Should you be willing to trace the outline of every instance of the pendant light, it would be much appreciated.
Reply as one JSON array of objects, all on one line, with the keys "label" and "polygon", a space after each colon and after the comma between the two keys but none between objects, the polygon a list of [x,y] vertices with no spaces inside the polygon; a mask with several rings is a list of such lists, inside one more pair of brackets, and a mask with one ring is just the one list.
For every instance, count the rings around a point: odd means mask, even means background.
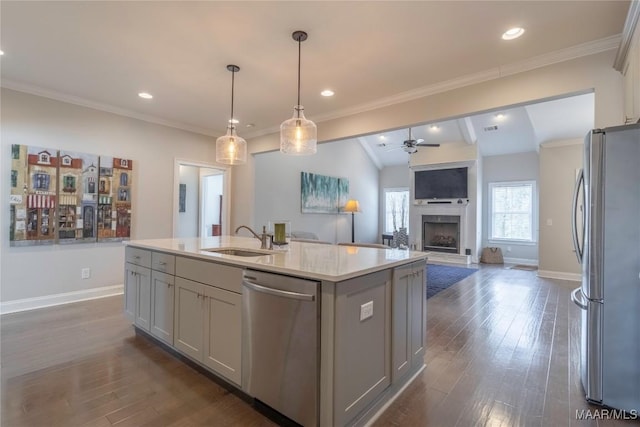
[{"label": "pendant light", "polygon": [[317,150],[317,126],[311,121],[306,119],[304,115],[304,108],[300,102],[300,73],[301,43],[307,39],[307,33],[303,31],[295,31],[292,35],[293,39],[298,42],[298,91],[297,104],[294,108],[293,117],[283,122],[280,127],[280,152],[292,155],[306,155],[315,154]]},{"label": "pendant light", "polygon": [[220,163],[233,165],[246,163],[247,155],[247,142],[241,137],[237,136],[234,117],[234,79],[235,73],[241,69],[235,65],[227,65],[226,69],[232,72],[231,109],[231,116],[227,127],[227,131],[226,135],[219,137],[216,141],[216,162]]}]

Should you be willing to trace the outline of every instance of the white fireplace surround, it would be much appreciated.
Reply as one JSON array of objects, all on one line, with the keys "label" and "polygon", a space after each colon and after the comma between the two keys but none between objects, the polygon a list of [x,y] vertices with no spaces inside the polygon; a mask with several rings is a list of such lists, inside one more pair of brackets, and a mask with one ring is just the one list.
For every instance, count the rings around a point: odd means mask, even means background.
[{"label": "white fireplace surround", "polygon": [[[427,251],[429,260],[465,264],[471,264],[470,255],[465,255],[465,250],[470,247],[468,239],[469,229],[467,208],[468,204],[424,204],[416,204],[411,208],[415,211],[414,219],[413,230],[422,230],[422,215],[435,215],[460,216],[460,243],[459,250],[457,254],[432,251]],[[415,239],[413,242],[418,250],[424,247],[422,232],[418,233],[414,233]]]},{"label": "white fireplace surround", "polygon": [[[429,261],[463,264],[467,265],[477,261],[476,257],[478,252],[479,232],[478,223],[479,219],[478,204],[477,200],[481,197],[478,186],[478,166],[476,160],[461,161],[441,163],[428,165],[415,166],[411,168],[410,189],[412,203],[410,207],[410,246],[416,250],[421,250],[424,246],[422,228],[422,215],[443,215],[460,217],[460,241],[458,253],[449,253],[433,251],[426,251]],[[415,200],[414,173],[421,170],[450,168],[468,167],[468,199],[436,200]],[[472,253],[467,256],[467,248]]]}]

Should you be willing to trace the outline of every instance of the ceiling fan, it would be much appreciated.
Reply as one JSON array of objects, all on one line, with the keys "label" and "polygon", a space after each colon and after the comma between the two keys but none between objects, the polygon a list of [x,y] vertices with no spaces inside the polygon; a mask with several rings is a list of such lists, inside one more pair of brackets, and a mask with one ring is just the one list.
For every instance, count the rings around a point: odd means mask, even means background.
[{"label": "ceiling fan", "polygon": [[[416,153],[419,147],[438,147],[441,145],[437,143],[425,143],[423,138],[417,139],[412,138],[411,128],[409,128],[409,136],[407,140],[403,141],[402,145],[393,147],[390,150],[401,148],[406,152],[410,154]],[[387,144],[382,144],[383,146]]]}]

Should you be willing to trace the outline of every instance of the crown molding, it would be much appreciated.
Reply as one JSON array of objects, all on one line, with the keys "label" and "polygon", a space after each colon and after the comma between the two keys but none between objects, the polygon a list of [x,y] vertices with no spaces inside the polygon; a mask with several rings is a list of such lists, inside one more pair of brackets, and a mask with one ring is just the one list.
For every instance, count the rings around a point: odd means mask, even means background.
[{"label": "crown molding", "polygon": [[219,135],[211,130],[189,125],[179,122],[164,119],[154,116],[139,113],[129,110],[120,108],[107,104],[97,102],[74,96],[22,83],[7,79],[2,79],[0,82],[1,87],[34,95],[89,108],[152,123],[212,137]]},{"label": "crown molding", "polygon": [[[623,72],[624,66],[627,61],[628,54],[632,44],[635,31],[640,31],[637,28],[640,17],[640,0],[633,0],[630,5],[629,9],[623,30],[621,41],[619,45],[614,63],[614,67],[618,72]],[[640,37],[639,35],[637,43],[640,43]]]},{"label": "crown molding", "polygon": [[[317,123],[349,116],[414,100],[515,74],[618,48],[621,44],[622,35],[616,35],[578,45],[510,64],[499,66],[494,68],[407,91],[374,101],[316,116],[310,118]],[[223,133],[139,113],[65,94],[9,80],[2,79],[0,86],[11,89],[119,115],[133,118],[152,123],[213,137],[219,134]],[[279,132],[279,125],[263,129],[245,133],[245,139],[254,138]],[[634,0],[631,7],[635,10],[639,9],[638,0]],[[636,21],[638,12],[635,11]]]},{"label": "crown molding", "polygon": [[500,77],[511,75],[575,59],[596,54],[615,49],[619,46],[621,39],[621,35],[616,35],[582,44],[559,50],[514,63],[505,65],[500,67]]}]

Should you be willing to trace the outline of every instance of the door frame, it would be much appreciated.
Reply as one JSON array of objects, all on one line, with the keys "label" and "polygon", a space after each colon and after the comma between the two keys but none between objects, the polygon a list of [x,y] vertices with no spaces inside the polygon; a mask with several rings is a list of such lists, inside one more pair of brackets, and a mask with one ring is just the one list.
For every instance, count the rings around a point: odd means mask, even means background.
[{"label": "door frame", "polygon": [[[180,165],[187,166],[214,169],[222,171],[223,179],[223,195],[222,224],[222,235],[229,235],[230,205],[231,207],[231,168],[227,166],[182,158],[174,158],[173,185],[173,200],[172,223],[172,237],[175,237],[178,229],[179,192],[180,174]],[[202,206],[201,193],[198,190],[199,206]],[[199,218],[198,231],[200,234],[201,226]]]}]

